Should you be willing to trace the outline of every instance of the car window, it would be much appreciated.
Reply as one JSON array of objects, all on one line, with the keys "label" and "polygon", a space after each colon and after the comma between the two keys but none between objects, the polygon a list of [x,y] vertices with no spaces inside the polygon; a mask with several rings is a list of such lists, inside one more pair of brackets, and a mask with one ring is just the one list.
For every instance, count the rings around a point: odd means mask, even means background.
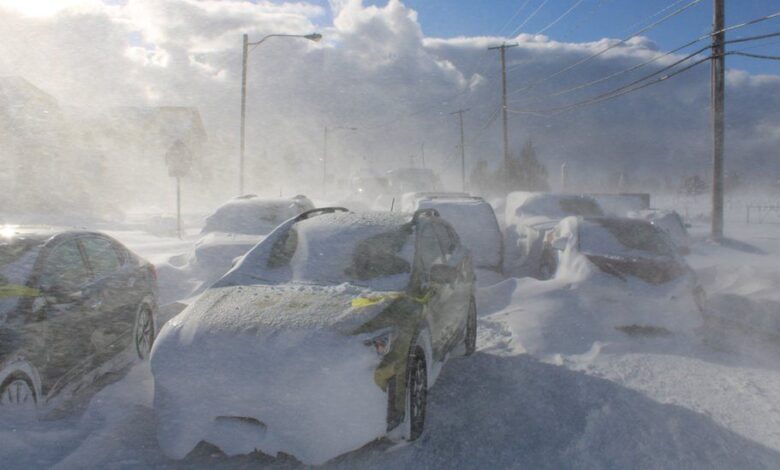
[{"label": "car window", "polygon": [[434,225],[434,230],[437,237],[439,241],[441,248],[446,255],[449,255],[453,253],[457,247],[457,243],[446,226],[438,223]]},{"label": "car window", "polygon": [[419,255],[423,271],[427,273],[432,265],[443,258],[443,253],[437,236],[432,225],[426,225],[422,227],[419,236]]},{"label": "car window", "polygon": [[562,198],[559,202],[560,208],[564,213],[572,215],[577,215],[586,217],[599,216],[603,215],[603,212],[598,204],[593,200],[585,198]]},{"label": "car window", "polygon": [[405,229],[400,229],[374,235],[360,242],[354,252],[351,265],[346,270],[346,275],[359,280],[367,280],[379,277],[396,275],[411,272],[410,263],[401,257],[400,253],[409,235]]},{"label": "car window", "polygon": [[97,278],[102,278],[111,274],[119,269],[121,262],[117,252],[113,244],[108,239],[93,237],[81,239],[90,265],[94,273]]},{"label": "car window", "polygon": [[44,262],[40,285],[46,288],[53,288],[65,291],[74,290],[90,279],[90,273],[84,262],[78,245],[75,240],[68,240],[54,247],[49,253]]}]

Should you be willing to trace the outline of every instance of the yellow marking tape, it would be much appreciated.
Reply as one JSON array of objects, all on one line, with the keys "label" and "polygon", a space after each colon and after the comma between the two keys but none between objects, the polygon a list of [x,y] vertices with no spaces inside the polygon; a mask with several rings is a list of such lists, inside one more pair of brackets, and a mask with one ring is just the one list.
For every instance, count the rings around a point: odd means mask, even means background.
[{"label": "yellow marking tape", "polygon": [[5,285],[0,287],[0,298],[17,297],[35,297],[41,294],[38,289],[29,288],[29,287],[21,285]]},{"label": "yellow marking tape", "polygon": [[408,296],[404,293],[393,293],[363,297],[357,297],[352,300],[351,304],[352,308],[361,308],[371,306],[389,300],[394,300],[405,297],[408,297],[412,300],[419,303],[425,304],[432,298],[432,294],[429,290],[423,297],[416,297]]}]

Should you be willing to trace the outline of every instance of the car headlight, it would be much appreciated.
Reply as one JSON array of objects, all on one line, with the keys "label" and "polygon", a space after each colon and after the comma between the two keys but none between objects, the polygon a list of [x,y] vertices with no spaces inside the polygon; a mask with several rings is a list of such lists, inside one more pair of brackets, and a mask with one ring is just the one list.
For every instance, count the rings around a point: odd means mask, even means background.
[{"label": "car headlight", "polygon": [[394,336],[394,331],[390,329],[383,330],[372,337],[363,341],[363,344],[368,347],[373,347],[376,353],[381,356],[386,355],[390,350]]}]

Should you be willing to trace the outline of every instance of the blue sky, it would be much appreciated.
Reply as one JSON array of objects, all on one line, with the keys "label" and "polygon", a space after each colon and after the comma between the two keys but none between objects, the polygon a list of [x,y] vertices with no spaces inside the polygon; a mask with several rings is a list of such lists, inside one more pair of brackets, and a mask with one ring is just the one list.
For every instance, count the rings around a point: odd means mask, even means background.
[{"label": "blue sky", "polygon": [[[572,11],[543,33],[555,40],[575,42],[590,41],[606,37],[625,37],[689,2],[670,0],[542,0],[495,0],[486,1],[472,0],[404,0],[405,4],[418,12],[418,19],[426,36],[445,37],[511,34],[528,19],[519,32],[536,33],[549,25],[575,4],[579,3]],[[683,13],[646,33],[661,49],[669,50],[711,30],[713,0],[704,0]],[[780,11],[780,0],[726,0],[726,25],[731,25]],[[728,66],[756,73],[780,74],[780,62],[732,57],[728,57]],[[739,49],[761,54],[780,55],[780,37],[767,40],[739,45]],[[733,38],[780,31],[780,17],[761,24],[737,30],[729,35]],[[387,0],[364,0],[365,5],[384,5]],[[652,15],[671,5],[675,6],[653,19]],[[529,19],[530,14],[536,11],[535,15]]]}]

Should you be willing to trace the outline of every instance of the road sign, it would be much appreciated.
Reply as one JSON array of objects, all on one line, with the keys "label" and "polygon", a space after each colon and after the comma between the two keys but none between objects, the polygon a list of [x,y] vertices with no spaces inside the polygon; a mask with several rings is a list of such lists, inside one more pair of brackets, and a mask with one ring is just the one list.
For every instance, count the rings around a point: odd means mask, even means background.
[{"label": "road sign", "polygon": [[166,154],[165,159],[168,169],[169,176],[174,177],[185,177],[189,172],[192,165],[192,155],[188,147],[180,140],[176,140],[169,149]]}]

